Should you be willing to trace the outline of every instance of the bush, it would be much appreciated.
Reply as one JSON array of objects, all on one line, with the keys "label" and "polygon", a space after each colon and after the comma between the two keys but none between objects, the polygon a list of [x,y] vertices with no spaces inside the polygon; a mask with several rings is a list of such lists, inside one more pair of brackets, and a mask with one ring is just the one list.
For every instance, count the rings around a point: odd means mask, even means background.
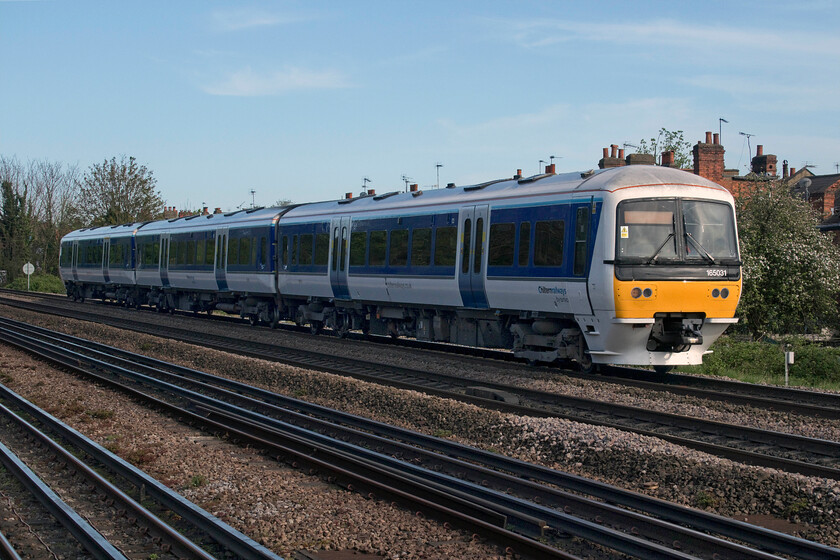
[{"label": "bush", "polygon": [[798,338],[787,338],[779,342],[769,340],[755,342],[739,341],[732,337],[724,336],[717,340],[711,348],[715,353],[705,356],[703,365],[680,368],[682,371],[735,378],[743,381],[776,384],[784,384],[784,352],[789,345],[796,357],[789,370],[791,385],[817,386],[827,388],[840,388],[840,348],[827,347]]},{"label": "bush", "polygon": [[[64,284],[60,277],[54,275],[44,274],[33,274],[30,278],[29,289],[34,292],[53,293],[67,293]],[[5,286],[10,289],[23,290],[27,290],[27,281],[26,276],[20,276]]]}]

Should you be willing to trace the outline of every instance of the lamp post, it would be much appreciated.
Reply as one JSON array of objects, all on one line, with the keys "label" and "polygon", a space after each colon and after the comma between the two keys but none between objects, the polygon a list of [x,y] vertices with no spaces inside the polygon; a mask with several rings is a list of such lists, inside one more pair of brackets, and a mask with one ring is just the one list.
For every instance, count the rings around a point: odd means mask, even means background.
[{"label": "lamp post", "polygon": [[721,144],[723,144],[722,139],[722,123],[729,123],[729,121],[721,117],[719,119],[719,139]]},{"label": "lamp post", "polygon": [[440,184],[439,177],[439,169],[444,165],[440,163],[436,163],[436,188],[439,188],[439,182]]},{"label": "lamp post", "polygon": [[538,168],[538,173],[536,174],[540,174],[543,173],[543,164],[548,163],[544,160],[540,159],[539,161]]}]

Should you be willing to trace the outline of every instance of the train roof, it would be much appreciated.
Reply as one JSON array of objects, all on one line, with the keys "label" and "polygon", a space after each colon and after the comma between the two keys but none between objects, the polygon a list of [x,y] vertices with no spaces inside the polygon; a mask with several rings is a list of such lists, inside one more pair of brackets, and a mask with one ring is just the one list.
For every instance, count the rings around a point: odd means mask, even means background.
[{"label": "train roof", "polygon": [[508,200],[517,204],[527,203],[527,199],[561,194],[588,198],[600,192],[610,192],[636,186],[658,186],[683,185],[704,187],[728,193],[724,187],[692,173],[672,168],[647,165],[634,165],[615,168],[570,173],[538,175],[524,178],[510,178],[459,187],[451,187],[414,192],[390,192],[374,196],[361,196],[356,198],[298,205],[284,214],[283,219],[303,219],[338,213],[362,214],[372,212],[417,208],[432,208],[472,203],[477,204]]},{"label": "train roof", "polygon": [[243,227],[266,226],[271,225],[285,209],[276,207],[266,208],[257,208],[245,209],[224,213],[203,215],[199,214],[167,220],[162,220],[148,223],[138,230],[138,235],[154,234],[162,231],[176,233],[182,233],[190,231],[212,229],[223,226],[234,227]]}]

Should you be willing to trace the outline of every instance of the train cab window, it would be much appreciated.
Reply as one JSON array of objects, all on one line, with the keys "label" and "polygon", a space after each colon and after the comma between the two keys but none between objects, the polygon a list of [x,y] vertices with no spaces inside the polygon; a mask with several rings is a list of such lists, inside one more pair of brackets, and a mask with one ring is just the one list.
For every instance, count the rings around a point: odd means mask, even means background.
[{"label": "train cab window", "polygon": [[481,266],[483,254],[484,230],[484,218],[480,217],[476,221],[476,229],[473,254],[474,260],[473,272],[477,273],[481,270]]},{"label": "train cab window", "polygon": [[576,212],[573,275],[578,276],[585,274],[588,254],[589,225],[590,221],[590,212],[588,207],[579,207]]},{"label": "train cab window", "polygon": [[322,266],[328,264],[329,244],[329,233],[318,233],[315,237],[315,243],[314,264]]},{"label": "train cab window", "polygon": [[682,200],[683,229],[684,243],[686,258],[691,260],[728,259],[736,258],[738,253],[731,207],[726,204],[708,201],[688,200]]},{"label": "train cab window", "polygon": [[417,228],[412,231],[411,238],[411,266],[429,266],[431,263],[431,228]]},{"label": "train cab window", "polygon": [[402,230],[392,230],[390,233],[390,237],[389,266],[406,266],[408,262],[408,232],[407,228]]},{"label": "train cab window", "polygon": [[516,227],[513,223],[491,224],[490,231],[488,249],[488,266],[504,266],[508,267],[513,266],[514,262],[515,235]]},{"label": "train cab window", "polygon": [[457,232],[457,227],[446,226],[437,228],[435,232],[435,245],[433,262],[435,266],[454,266],[456,262]]},{"label": "train cab window", "polygon": [[639,258],[652,261],[659,259],[673,259],[678,256],[675,232],[676,222],[676,200],[672,199],[624,201],[618,207],[617,258]]},{"label": "train cab window", "polygon": [[68,242],[61,244],[60,263],[60,267],[70,267],[72,263],[72,244]]},{"label": "train cab window", "polygon": [[314,238],[313,234],[302,234],[300,237],[300,250],[299,261],[301,265],[309,265],[313,264],[313,244]]},{"label": "train cab window", "polygon": [[518,256],[518,265],[521,267],[527,267],[529,263],[530,253],[530,244],[531,222],[521,222],[519,229]]},{"label": "train cab window", "polygon": [[381,266],[385,265],[387,237],[387,232],[383,230],[370,231],[369,252],[368,262],[369,266]]},{"label": "train cab window", "polygon": [[535,238],[534,261],[534,266],[548,266],[557,267],[562,266],[563,262],[565,224],[563,220],[553,220],[549,221],[538,221],[535,225]]},{"label": "train cab window", "polygon": [[367,233],[363,231],[356,231],[351,233],[350,240],[350,247],[349,266],[364,266],[365,262],[365,256],[367,240]]}]

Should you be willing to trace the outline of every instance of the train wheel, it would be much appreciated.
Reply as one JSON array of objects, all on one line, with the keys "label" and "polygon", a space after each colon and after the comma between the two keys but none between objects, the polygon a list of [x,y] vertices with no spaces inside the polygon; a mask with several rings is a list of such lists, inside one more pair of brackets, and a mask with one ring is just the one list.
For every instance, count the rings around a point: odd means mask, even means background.
[{"label": "train wheel", "polygon": [[589,374],[597,372],[597,366],[593,362],[590,355],[588,353],[584,353],[582,358],[577,362],[579,368],[582,373]]},{"label": "train wheel", "polygon": [[271,315],[270,328],[275,330],[278,326],[280,321],[280,309],[275,306]]},{"label": "train wheel", "polygon": [[248,316],[248,319],[249,325],[253,327],[258,325],[259,323],[259,319],[257,315],[252,314]]},{"label": "train wheel", "polygon": [[316,335],[320,333],[323,327],[323,323],[319,321],[311,321],[310,324],[310,333],[314,335]]},{"label": "train wheel", "polygon": [[673,370],[675,366],[657,365],[655,366],[654,367],[654,371],[659,374],[666,374]]}]

